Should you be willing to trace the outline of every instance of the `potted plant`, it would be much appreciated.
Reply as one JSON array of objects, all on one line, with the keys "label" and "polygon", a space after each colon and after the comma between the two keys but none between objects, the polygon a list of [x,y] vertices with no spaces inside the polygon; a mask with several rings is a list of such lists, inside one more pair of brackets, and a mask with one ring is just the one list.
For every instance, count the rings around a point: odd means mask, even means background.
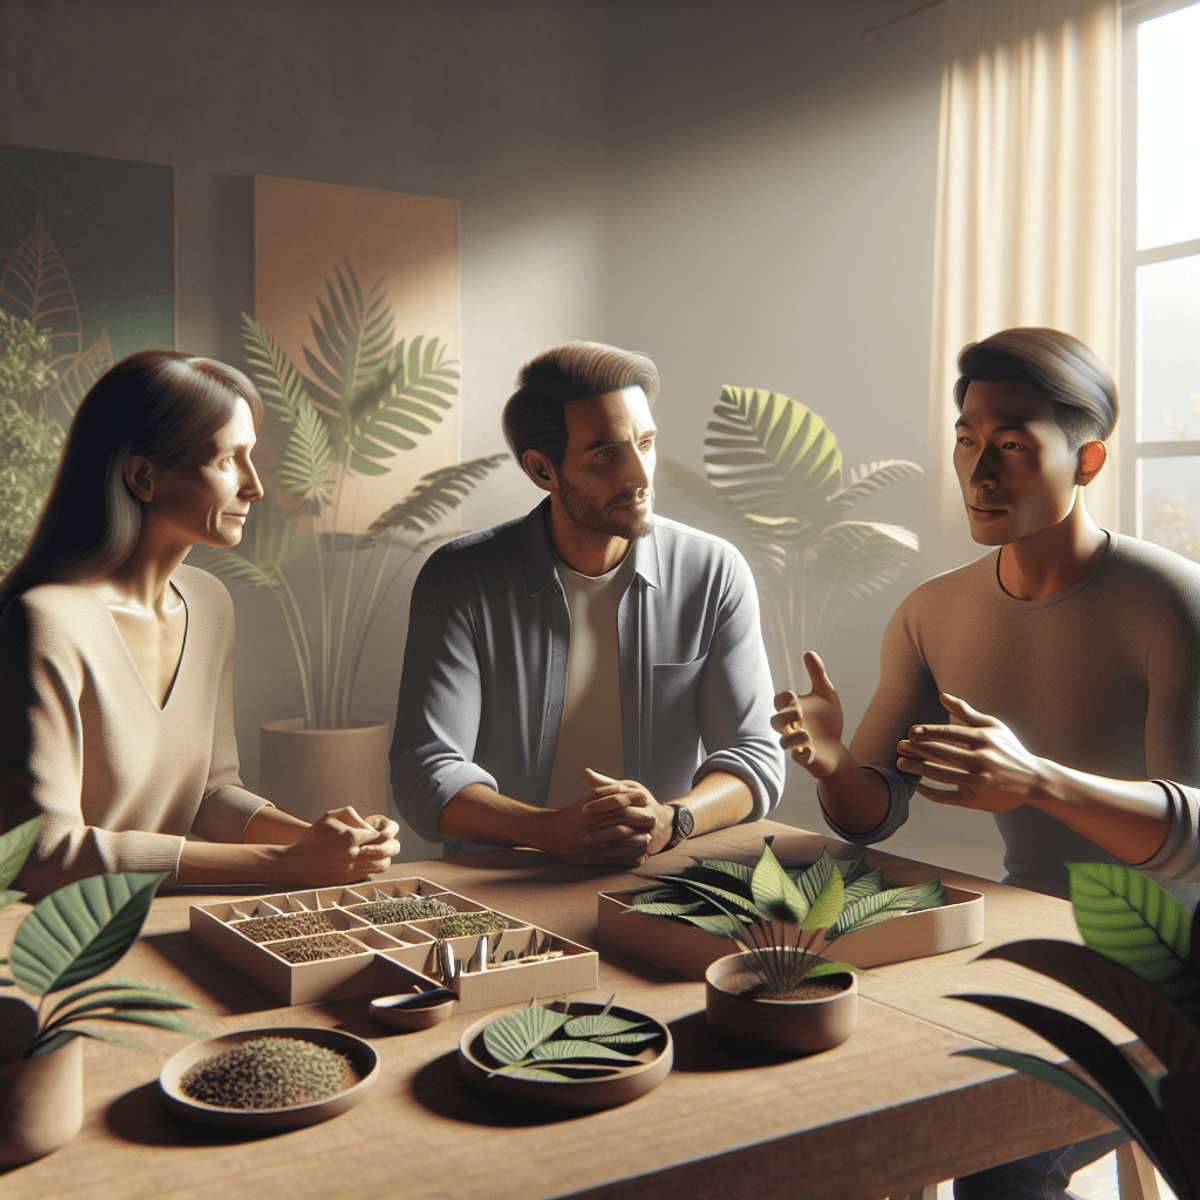
[{"label": "potted plant", "polygon": [[1129,866],[1104,864],[1069,864],[1071,897],[1084,946],[1045,938],[1024,940],[997,947],[979,957],[1010,960],[1074,989],[1124,1023],[1158,1059],[1164,1070],[1155,1075],[1085,1022],[1045,1005],[1002,995],[962,994],[954,997],[992,1009],[1027,1027],[1074,1060],[1091,1078],[1084,1078],[1038,1056],[1002,1049],[980,1049],[955,1052],[1019,1070],[1048,1082],[1096,1109],[1137,1142],[1180,1200],[1200,1200],[1200,932],[1200,924],[1188,909],[1151,879]]},{"label": "potted plant", "polygon": [[[432,539],[437,526],[507,454],[493,454],[430,472],[399,502],[389,507],[362,533],[346,532],[354,480],[389,473],[400,451],[413,451],[451,406],[459,377],[444,345],[436,338],[395,339],[395,322],[382,279],[365,295],[348,262],[327,280],[326,295],[316,299],[317,315],[310,318],[314,342],[303,350],[308,373],[304,375],[266,330],[247,314],[242,314],[250,370],[268,411],[262,437],[274,486],[253,510],[253,529],[239,548],[203,552],[200,564],[235,583],[268,590],[276,598],[293,650],[301,687],[303,717],[268,723],[263,729],[261,791],[309,820],[324,812],[335,795],[366,813],[385,811],[386,721],[355,721],[354,692],[371,628],[405,563]],[[295,578],[294,560],[307,544],[318,584],[311,604]]]},{"label": "potted plant", "polygon": [[847,599],[861,599],[885,587],[918,558],[919,544],[916,534],[898,525],[845,519],[846,510],[898,480],[923,473],[917,464],[902,459],[873,462],[854,469],[846,483],[837,439],[820,416],[791,397],[761,390],[724,386],[705,443],[705,478],[669,458],[660,458],[658,472],[713,519],[713,531],[729,538],[745,554],[757,581],[762,606],[764,635],[782,679],[797,680],[803,651],[823,648]]},{"label": "potted plant", "polygon": [[[629,911],[667,916],[735,941],[743,950],[712,962],[706,973],[706,1019],[710,1029],[723,1036],[780,1050],[810,1052],[835,1046],[851,1035],[857,1020],[855,968],[820,955],[837,937],[935,900],[940,881],[907,889],[880,890],[879,872],[866,872],[847,886],[843,872],[850,876],[858,863],[840,863],[825,853],[813,864],[791,875],[774,854],[768,838],[756,865],[700,858],[680,874],[654,877],[669,890],[645,893]],[[897,896],[900,892],[912,893],[907,904]]]},{"label": "potted plant", "polygon": [[[163,874],[103,874],[68,884],[40,900],[21,922],[13,939],[8,964],[13,978],[0,978],[0,985],[17,985],[40,1000],[37,1007],[14,994],[0,994],[0,1168],[31,1161],[67,1143],[82,1126],[82,1037],[130,1045],[137,1045],[79,1024],[96,1020],[148,1025],[203,1036],[171,1010],[198,1007],[164,988],[123,980],[87,983],[116,964],[138,936]],[[42,818],[37,817],[0,836],[0,908],[23,898],[24,892],[8,890],[32,849]],[[49,996],[68,988],[74,989],[46,1011]]]}]

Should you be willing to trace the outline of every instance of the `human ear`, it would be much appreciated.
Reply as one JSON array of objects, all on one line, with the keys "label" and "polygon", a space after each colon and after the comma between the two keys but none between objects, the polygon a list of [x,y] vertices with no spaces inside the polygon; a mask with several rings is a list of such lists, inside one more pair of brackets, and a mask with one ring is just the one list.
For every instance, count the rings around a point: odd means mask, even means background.
[{"label": "human ear", "polygon": [[1084,443],[1080,448],[1078,456],[1078,468],[1075,483],[1085,486],[1094,479],[1106,462],[1107,456],[1107,448],[1105,442],[1098,440],[1091,440]]},{"label": "human ear", "polygon": [[533,449],[527,449],[522,456],[522,467],[534,483],[540,488],[547,491],[557,491],[557,474],[549,459],[543,452]]},{"label": "human ear", "polygon": [[126,485],[135,499],[147,503],[153,499],[155,488],[155,473],[154,464],[147,458],[137,455],[130,455],[126,460],[124,474]]}]

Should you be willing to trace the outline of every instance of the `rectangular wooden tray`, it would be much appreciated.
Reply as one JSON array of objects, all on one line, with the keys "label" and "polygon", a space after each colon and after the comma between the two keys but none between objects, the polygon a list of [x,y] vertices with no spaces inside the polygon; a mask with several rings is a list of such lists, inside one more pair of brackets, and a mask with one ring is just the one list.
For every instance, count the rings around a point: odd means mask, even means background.
[{"label": "rectangular wooden tray", "polygon": [[[417,877],[344,887],[304,890],[191,906],[189,913],[190,934],[216,956],[256,982],[286,1005],[363,995],[383,995],[411,989],[411,977],[393,964],[434,977],[438,976],[437,918],[375,925],[356,914],[356,909],[377,899],[413,895],[440,899],[460,912],[485,911],[485,906],[429,880]],[[448,984],[459,996],[459,1011],[467,1012],[582,991],[595,991],[598,986],[598,953],[503,913],[510,920],[511,928],[490,939],[489,958],[496,956],[499,962],[471,964],[480,940],[472,936],[449,937],[445,942],[456,958],[470,965]],[[362,945],[362,952],[313,962],[291,963],[272,950],[298,939],[287,938],[257,942],[238,931],[239,924],[256,917],[305,912],[323,912],[339,932]],[[531,962],[503,961],[504,956],[560,951],[561,957]]]},{"label": "rectangular wooden tray", "polygon": [[[947,905],[900,915],[880,924],[837,938],[824,953],[829,957],[864,969],[951,951],[980,943],[984,934],[984,897],[978,893],[946,886]],[[634,891],[598,894],[598,939],[603,944],[652,962],[692,980],[703,980],[707,967],[719,958],[738,951],[737,943],[667,917],[631,912]]]}]

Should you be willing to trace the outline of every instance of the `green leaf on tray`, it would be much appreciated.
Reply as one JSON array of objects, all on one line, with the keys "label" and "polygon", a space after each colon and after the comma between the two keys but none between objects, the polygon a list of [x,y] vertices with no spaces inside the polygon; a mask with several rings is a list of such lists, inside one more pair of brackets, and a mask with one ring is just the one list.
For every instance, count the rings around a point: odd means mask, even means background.
[{"label": "green leaf on tray", "polygon": [[524,1061],[535,1048],[547,1039],[570,1019],[567,1013],[559,1013],[540,1005],[532,1004],[528,1007],[505,1014],[489,1024],[483,1032],[484,1044],[490,1054],[500,1063],[509,1064]]},{"label": "green leaf on tray", "polygon": [[584,1039],[562,1038],[549,1040],[536,1047],[533,1052],[534,1059],[540,1061],[551,1061],[597,1059],[608,1059],[626,1064],[638,1062],[636,1057],[599,1042]]}]

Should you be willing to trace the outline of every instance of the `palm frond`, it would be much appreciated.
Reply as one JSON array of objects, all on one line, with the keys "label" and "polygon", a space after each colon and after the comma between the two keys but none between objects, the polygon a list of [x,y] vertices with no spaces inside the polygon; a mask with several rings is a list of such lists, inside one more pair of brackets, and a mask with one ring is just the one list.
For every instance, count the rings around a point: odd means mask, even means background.
[{"label": "palm frond", "polygon": [[336,469],[327,426],[312,405],[308,404],[298,409],[290,432],[278,473],[281,484],[293,495],[316,506],[332,503],[330,490]]},{"label": "palm frond", "polygon": [[400,529],[422,534],[434,523],[458,507],[479,481],[510,456],[506,453],[498,453],[436,470],[425,474],[405,499],[389,508],[374,521],[359,541],[360,546],[366,547],[378,543],[391,531]]},{"label": "palm frond", "polygon": [[906,460],[885,460],[871,463],[852,469],[849,483],[829,497],[830,502],[843,508],[853,507],[859,500],[876,493],[902,479],[923,474],[923,469],[916,463]]},{"label": "palm frond", "polygon": [[834,585],[851,597],[861,599],[883,588],[916,562],[919,556],[919,540],[916,534],[903,527],[873,522],[842,521],[826,529],[818,543],[809,552],[812,562],[819,565]]},{"label": "palm frond", "polygon": [[267,408],[274,413],[285,426],[290,426],[298,413],[312,406],[301,375],[289,357],[272,337],[247,313],[242,313],[243,341],[250,367],[260,394]]},{"label": "palm frond", "polygon": [[772,517],[790,517],[804,525],[825,523],[826,498],[841,487],[842,460],[835,437],[818,415],[789,397],[772,392],[725,386],[708,427],[710,436],[705,439],[705,465],[709,480],[738,511]]}]

